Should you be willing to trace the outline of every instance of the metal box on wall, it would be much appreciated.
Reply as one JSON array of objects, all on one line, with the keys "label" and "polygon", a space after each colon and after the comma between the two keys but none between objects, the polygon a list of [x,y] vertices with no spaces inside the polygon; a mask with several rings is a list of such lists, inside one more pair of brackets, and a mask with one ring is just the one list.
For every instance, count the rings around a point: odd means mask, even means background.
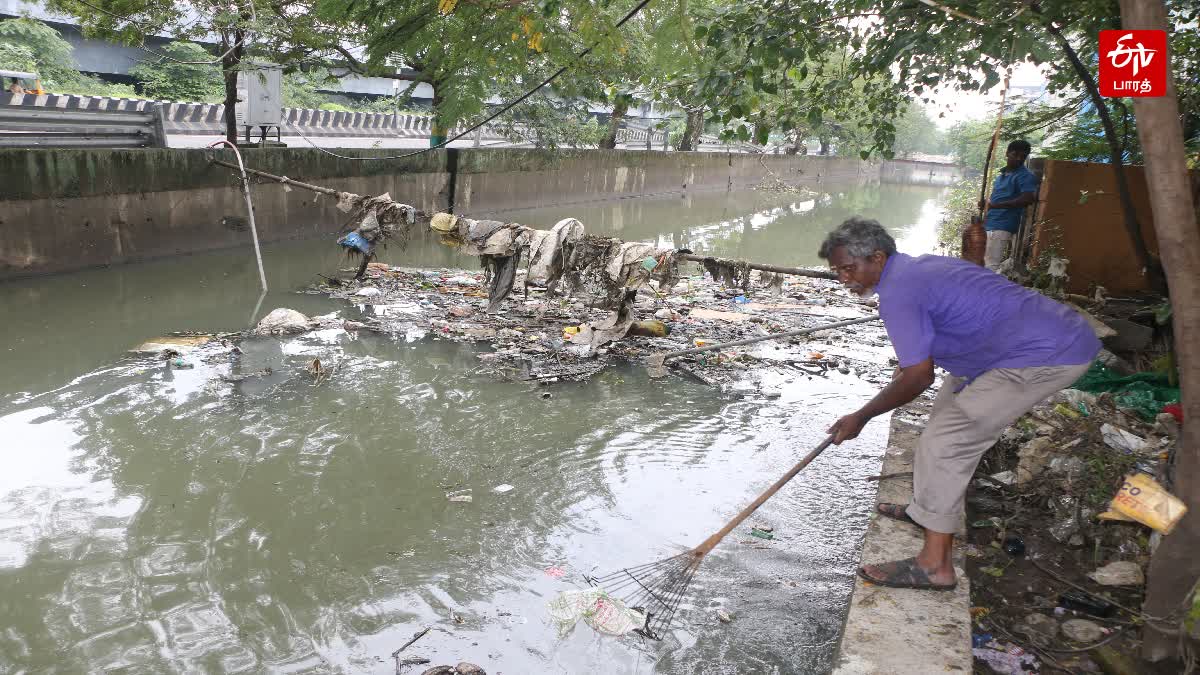
[{"label": "metal box on wall", "polygon": [[240,71],[237,76],[237,95],[238,101],[235,107],[235,118],[238,126],[280,126],[282,117],[282,67],[265,64],[247,64],[248,70]]}]

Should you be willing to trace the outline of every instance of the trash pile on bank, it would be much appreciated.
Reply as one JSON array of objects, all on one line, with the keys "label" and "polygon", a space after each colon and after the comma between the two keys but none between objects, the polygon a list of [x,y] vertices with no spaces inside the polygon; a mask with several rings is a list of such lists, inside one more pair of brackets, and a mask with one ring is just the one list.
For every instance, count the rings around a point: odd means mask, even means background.
[{"label": "trash pile on bank", "polygon": [[1060,392],[1009,427],[998,444],[982,461],[968,494],[967,568],[971,580],[975,662],[999,674],[1064,670],[1070,672],[1131,672],[1128,655],[1137,653],[1140,625],[1151,619],[1142,614],[1146,568],[1152,553],[1186,513],[1186,506],[1171,493],[1182,415],[1180,392],[1171,372],[1170,341],[1146,313],[1146,302],[1129,302],[1124,315],[1150,319],[1150,325],[1112,316],[1092,302],[1082,302],[1106,348],[1086,375],[1070,389]]}]

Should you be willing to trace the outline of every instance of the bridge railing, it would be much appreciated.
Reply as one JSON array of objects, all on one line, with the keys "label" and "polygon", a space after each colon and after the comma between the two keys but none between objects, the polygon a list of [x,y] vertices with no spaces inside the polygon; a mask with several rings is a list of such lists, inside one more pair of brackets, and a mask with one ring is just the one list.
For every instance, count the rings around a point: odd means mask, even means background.
[{"label": "bridge railing", "polygon": [[92,147],[126,148],[167,147],[162,106],[157,104],[146,105],[136,109],[117,110],[42,106],[14,104],[13,99],[28,98],[7,93],[0,96],[0,148],[47,148]]}]

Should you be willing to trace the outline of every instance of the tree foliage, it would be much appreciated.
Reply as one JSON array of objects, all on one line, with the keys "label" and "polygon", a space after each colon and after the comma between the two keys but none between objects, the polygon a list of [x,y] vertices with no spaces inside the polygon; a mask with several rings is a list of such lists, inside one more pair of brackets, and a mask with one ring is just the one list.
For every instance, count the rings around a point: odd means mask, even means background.
[{"label": "tree foliage", "polygon": [[[778,3],[773,0],[748,0],[723,6],[696,26],[696,34],[716,53],[696,87],[723,118],[743,118],[747,122],[736,130],[742,138],[751,130],[761,134],[764,128],[792,129],[804,120],[814,127],[831,115],[843,123],[854,122],[871,133],[868,151],[890,157],[896,140],[897,124],[907,100],[929,100],[934,88],[951,87],[968,92],[987,92],[1001,82],[1006,68],[1021,61],[1048,65],[1051,95],[1072,95],[1080,90],[1077,74],[1073,72],[1060,46],[1048,37],[1051,26],[1067,35],[1085,62],[1095,62],[1097,31],[1120,26],[1116,3],[1111,0],[994,0],[922,2],[893,2],[889,0],[831,0],[819,3]],[[790,108],[764,105],[764,97],[782,93],[798,103]],[[862,102],[852,110],[844,110],[846,98],[852,96]]]},{"label": "tree foliage", "polygon": [[902,109],[896,124],[895,138],[893,144],[893,151],[896,156],[906,157],[916,153],[939,154],[945,151],[945,135],[937,126],[924,107],[914,102],[908,102]]},{"label": "tree foliage", "polygon": [[129,71],[139,83],[147,96],[161,100],[205,102],[218,102],[224,98],[224,81],[219,67],[213,63],[213,55],[197,44],[185,42],[173,42],[162,49],[162,57],[141,62]]},{"label": "tree foliage", "polygon": [[38,73],[47,87],[72,84],[82,78],[77,69],[72,46],[54,29],[42,22],[31,18],[22,17],[0,21],[0,63],[13,64],[12,68],[20,70],[32,70]]},{"label": "tree foliage", "polygon": [[9,69],[26,72],[39,70],[37,63],[32,51],[25,45],[4,42],[0,42],[0,63],[5,64],[6,68]]},{"label": "tree foliage", "polygon": [[982,171],[985,163],[990,138],[994,131],[995,122],[981,119],[972,119],[958,122],[949,128],[945,135],[947,148],[958,164],[971,169]]},{"label": "tree foliage", "polygon": [[[1084,104],[1063,117],[1047,136],[1039,151],[1038,155],[1052,159],[1109,163],[1111,159],[1111,151],[1097,110],[1089,104]],[[1143,160],[1130,101],[1114,99],[1105,102],[1118,136],[1122,162],[1128,164],[1140,164]],[[1019,123],[1022,118],[1015,116],[1014,123]]]},{"label": "tree foliage", "polygon": [[[180,66],[198,65],[148,47],[145,38],[150,35],[168,36],[179,42],[198,40],[216,43],[216,55],[207,55],[203,60],[219,67],[224,91],[223,101],[226,107],[226,137],[234,142],[238,136],[231,109],[236,105],[236,81],[238,72],[251,67],[243,64],[247,59],[283,63],[287,72],[295,71],[308,62],[319,62],[335,56],[345,57],[349,21],[344,17],[324,18],[317,16],[310,0],[248,0],[234,4],[197,0],[166,2],[159,0],[47,0],[47,8],[75,17],[84,35],[141,47],[148,53],[146,58],[161,65],[170,61]],[[159,80],[150,85],[157,91],[173,88],[169,82]],[[204,78],[189,80],[188,90],[194,90]]]}]

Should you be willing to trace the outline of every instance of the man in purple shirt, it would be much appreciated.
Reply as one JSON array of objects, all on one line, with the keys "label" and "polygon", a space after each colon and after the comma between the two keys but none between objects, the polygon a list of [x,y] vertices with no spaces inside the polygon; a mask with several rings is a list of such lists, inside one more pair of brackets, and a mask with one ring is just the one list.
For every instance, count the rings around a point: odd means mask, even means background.
[{"label": "man in purple shirt", "polygon": [[881,315],[900,364],[892,382],[862,408],[838,420],[829,430],[836,444],[855,438],[870,419],[909,403],[934,383],[934,366],[948,371],[914,457],[914,493],[910,505],[878,504],[879,514],[923,527],[925,544],[917,557],[859,568],[860,577],[883,586],[949,590],[957,584],[951,556],[953,535],[962,525],[966,488],[983,453],[996,442],[1005,428],[1039,402],[1079,380],[1097,354],[1101,345],[1084,319],[1072,309],[971,263],[957,259],[930,255],[915,257],[897,253],[894,240],[877,221],[852,217],[828,235],[819,252],[847,288],[862,297],[878,292]]}]

